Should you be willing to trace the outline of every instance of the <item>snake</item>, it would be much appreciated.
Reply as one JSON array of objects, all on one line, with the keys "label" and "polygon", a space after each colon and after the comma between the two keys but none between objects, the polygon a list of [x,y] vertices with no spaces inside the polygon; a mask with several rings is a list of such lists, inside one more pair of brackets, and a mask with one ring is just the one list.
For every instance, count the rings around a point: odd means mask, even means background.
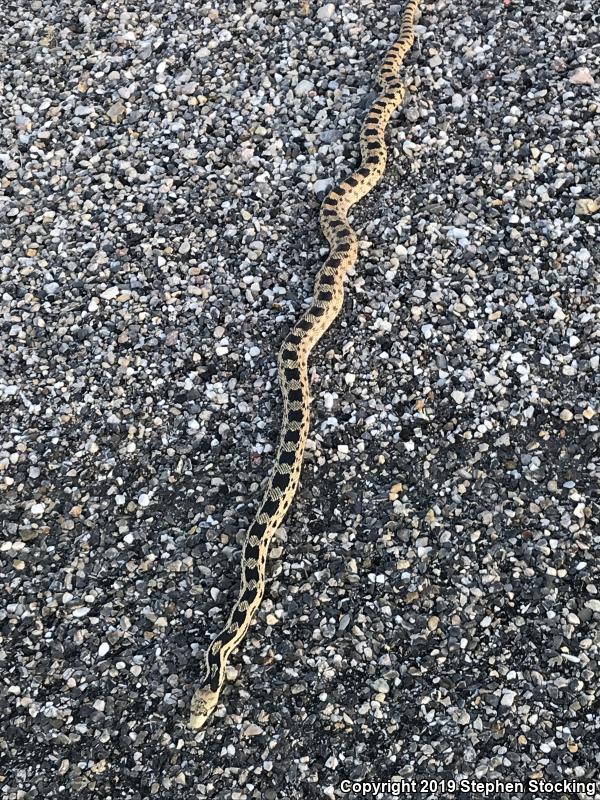
[{"label": "snake", "polygon": [[203,727],[218,705],[220,693],[225,683],[228,659],[244,638],[264,595],[269,543],[288,512],[298,487],[310,422],[309,355],[342,309],[345,276],[358,260],[358,236],[348,221],[348,211],[374,188],[385,172],[387,160],[386,131],[390,119],[404,99],[405,87],[398,74],[415,38],[415,18],[421,0],[408,0],[401,15],[399,33],[380,65],[377,78],[380,91],[366,113],[360,131],[360,165],[354,172],[329,191],[321,206],[319,218],[321,230],[329,245],[329,254],[316,276],[310,305],[282,342],[278,355],[278,376],[283,402],[282,420],[272,467],[260,505],[246,535],[243,547],[239,595],[223,628],[215,635],[206,651],[205,677],[192,696],[189,727],[196,730]]}]

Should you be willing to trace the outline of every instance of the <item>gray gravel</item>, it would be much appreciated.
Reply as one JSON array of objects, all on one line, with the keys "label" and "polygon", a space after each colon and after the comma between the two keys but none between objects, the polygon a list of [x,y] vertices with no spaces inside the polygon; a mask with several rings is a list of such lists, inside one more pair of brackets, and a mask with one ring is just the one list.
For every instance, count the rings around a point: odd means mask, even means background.
[{"label": "gray gravel", "polygon": [[277,346],[305,304],[325,248],[316,222],[321,195],[355,163],[359,122],[373,95],[376,66],[396,30],[401,7],[381,0],[130,3],[19,2],[2,14],[2,287],[0,472],[2,539],[0,798],[341,798],[340,781],[421,775],[598,780],[600,599],[600,313],[597,254],[600,225],[599,14],[594,0],[426,1],[405,77],[412,91],[389,132],[390,164],[386,178],[354,215],[363,252],[340,319],[313,358],[314,423],[299,497],[273,547],[267,598],[242,652],[234,658],[224,701],[208,729],[195,735],[184,726],[206,645],[224,619],[237,588],[241,544],[270,465],[281,410],[274,363]]}]

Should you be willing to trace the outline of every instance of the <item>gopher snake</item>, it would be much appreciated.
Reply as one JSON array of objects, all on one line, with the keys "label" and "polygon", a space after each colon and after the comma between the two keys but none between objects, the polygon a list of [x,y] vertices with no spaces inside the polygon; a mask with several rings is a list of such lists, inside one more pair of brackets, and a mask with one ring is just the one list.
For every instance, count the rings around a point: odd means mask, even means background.
[{"label": "gopher snake", "polygon": [[283,416],[273,468],[260,507],[248,532],[243,551],[241,584],[239,596],[224,627],[211,642],[206,655],[206,676],[201,686],[193,694],[189,727],[200,729],[216,707],[225,678],[227,659],[244,637],[264,594],[266,561],[269,542],[288,510],[297,489],[309,426],[309,405],[308,356],[338,314],[343,303],[343,285],[345,274],[356,262],[358,254],[358,238],[347,220],[348,210],[373,188],[385,172],[387,153],[384,136],[389,119],[403,100],[405,90],[397,74],[414,40],[414,20],[420,0],[409,0],[401,18],[400,35],[385,56],[378,75],[381,92],[370,108],[362,124],[360,137],[361,165],[354,173],[329,192],[320,210],[320,225],[330,247],[329,255],[316,277],[312,303],[283,342],[278,357],[278,371],[283,400]]}]

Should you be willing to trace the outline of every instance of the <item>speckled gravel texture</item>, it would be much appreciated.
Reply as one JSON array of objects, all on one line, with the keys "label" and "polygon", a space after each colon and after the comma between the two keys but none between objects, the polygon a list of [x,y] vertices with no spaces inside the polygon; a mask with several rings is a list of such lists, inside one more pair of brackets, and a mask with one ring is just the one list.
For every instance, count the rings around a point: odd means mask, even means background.
[{"label": "speckled gravel texture", "polygon": [[317,222],[322,193],[356,164],[359,123],[374,96],[376,67],[398,27],[401,6],[380,0],[133,3],[33,0],[0,12],[2,49],[0,439],[2,543],[0,798],[341,798],[340,781],[421,775],[592,780],[599,777],[600,539],[600,310],[597,253],[600,222],[599,11],[593,0],[425,1],[404,77],[411,91],[390,129],[387,177],[353,214],[362,249],[341,316],[312,357],[313,423],[301,487],[287,523],[273,542],[266,599],[242,651],[235,655],[216,718],[199,734],[186,729],[190,696],[202,673],[204,651],[237,593],[241,545],[270,465],[281,412],[274,353],[304,306],[325,251]]}]

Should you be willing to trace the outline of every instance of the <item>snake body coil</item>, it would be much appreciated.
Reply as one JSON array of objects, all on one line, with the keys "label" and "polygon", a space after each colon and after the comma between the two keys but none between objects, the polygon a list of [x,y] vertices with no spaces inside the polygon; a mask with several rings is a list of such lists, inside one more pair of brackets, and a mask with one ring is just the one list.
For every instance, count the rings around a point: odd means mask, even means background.
[{"label": "snake body coil", "polygon": [[206,676],[201,686],[193,694],[189,726],[196,729],[202,727],[215,708],[225,679],[226,665],[231,653],[243,639],[264,594],[266,562],[269,542],[289,509],[298,485],[309,426],[309,405],[308,356],[342,308],[344,275],[356,262],[358,254],[358,239],[347,219],[348,211],[375,186],[385,172],[387,153],[384,136],[389,119],[403,100],[405,89],[397,74],[414,40],[414,19],[420,0],[409,0],[401,18],[400,35],[385,56],[378,75],[381,92],[370,108],[363,122],[360,137],[361,163],[358,169],[329,193],[323,203],[320,214],[321,227],[330,247],[329,255],[316,277],[312,304],[283,342],[278,357],[278,371],[283,400],[283,416],[273,468],[260,506],[248,532],[243,551],[241,584],[239,596],[224,627],[213,639],[206,653]]}]

